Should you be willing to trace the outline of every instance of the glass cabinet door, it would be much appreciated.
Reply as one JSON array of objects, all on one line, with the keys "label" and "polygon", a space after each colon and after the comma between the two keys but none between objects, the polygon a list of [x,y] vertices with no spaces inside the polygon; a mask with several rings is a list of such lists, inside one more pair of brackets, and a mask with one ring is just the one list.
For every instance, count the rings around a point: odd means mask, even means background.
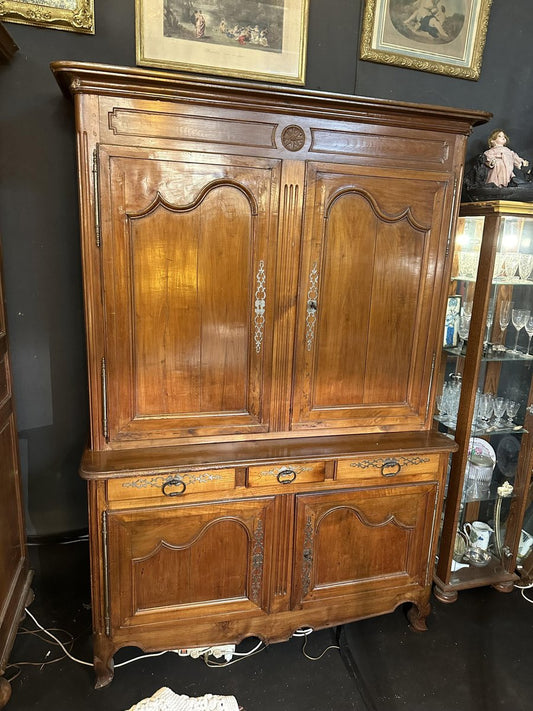
[{"label": "glass cabinet door", "polygon": [[454,437],[460,447],[451,460],[435,580],[435,596],[442,601],[451,602],[457,599],[457,590],[490,584],[501,591],[510,591],[520,576],[528,576],[533,565],[533,509],[530,492],[532,457],[530,432],[533,425],[532,405],[533,343],[533,204],[507,201],[462,204],[457,227],[443,341],[439,389],[436,401],[435,426]]}]

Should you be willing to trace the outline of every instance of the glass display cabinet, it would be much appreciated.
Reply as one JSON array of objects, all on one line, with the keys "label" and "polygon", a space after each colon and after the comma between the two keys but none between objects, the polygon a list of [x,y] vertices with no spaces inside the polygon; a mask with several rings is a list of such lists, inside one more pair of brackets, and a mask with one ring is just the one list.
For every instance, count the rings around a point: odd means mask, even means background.
[{"label": "glass display cabinet", "polygon": [[509,201],[463,203],[458,220],[444,333],[440,375],[441,382],[436,401],[435,426],[456,439],[459,447],[451,459],[435,576],[434,595],[443,602],[454,602],[460,589],[491,585],[501,591],[511,591],[515,582],[533,576],[533,507],[531,500],[533,401],[532,383],[533,363],[533,204]]}]

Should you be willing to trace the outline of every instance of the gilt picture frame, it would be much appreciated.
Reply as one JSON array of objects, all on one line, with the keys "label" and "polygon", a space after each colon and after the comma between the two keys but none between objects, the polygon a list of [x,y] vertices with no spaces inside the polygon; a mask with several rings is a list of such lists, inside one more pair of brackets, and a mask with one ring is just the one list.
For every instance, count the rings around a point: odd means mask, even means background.
[{"label": "gilt picture frame", "polygon": [[0,0],[0,21],[16,23],[89,34],[95,34],[94,7],[94,0]]},{"label": "gilt picture frame", "polygon": [[364,60],[435,73],[474,81],[479,79],[492,0],[365,0],[360,50],[360,57]]},{"label": "gilt picture frame", "polygon": [[305,84],[305,73],[309,0],[208,0],[207,4],[191,0],[136,0],[136,61],[138,65],[298,85]]}]

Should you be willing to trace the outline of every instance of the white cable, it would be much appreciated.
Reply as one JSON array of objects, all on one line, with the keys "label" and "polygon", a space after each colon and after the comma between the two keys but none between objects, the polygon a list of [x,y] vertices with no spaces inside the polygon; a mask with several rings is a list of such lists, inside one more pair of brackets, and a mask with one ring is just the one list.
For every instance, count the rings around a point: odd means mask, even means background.
[{"label": "white cable", "polygon": [[329,650],[334,649],[340,650],[340,647],[337,645],[331,645],[324,649],[322,653],[317,657],[312,657],[305,652],[308,639],[308,635],[306,635],[304,641],[302,648],[302,653],[308,660],[313,661],[319,661]]},{"label": "white cable", "polygon": [[238,658],[225,662],[213,662],[209,660],[209,655],[206,653],[203,658],[205,663],[209,668],[213,668],[226,667],[236,663],[243,660],[248,657],[253,656],[257,654],[265,649],[267,645],[262,646],[263,642],[260,640],[256,646],[251,650],[247,652],[241,653],[232,652],[234,656],[238,656]]},{"label": "white cable", "polygon": [[78,658],[73,657],[60,640],[42,626],[40,624],[29,610],[26,607],[25,609],[26,614],[31,618],[38,628],[42,630],[46,634],[50,637],[61,647],[67,657],[79,664],[93,667],[92,663],[77,659]]},{"label": "white cable", "polygon": [[292,636],[295,637],[306,637],[314,632],[313,628],[309,627],[304,627],[306,628],[299,628],[294,632]]},{"label": "white cable", "polygon": [[[93,663],[84,661],[76,658],[69,652],[61,641],[39,623],[33,614],[25,607],[25,613],[32,619],[36,626],[56,642],[64,652],[66,656],[76,663],[92,667]],[[164,650],[157,653],[144,654],[114,665],[114,669],[122,667],[139,660],[148,658],[161,656],[170,652],[174,652],[176,650]],[[234,656],[243,657],[251,656],[261,650],[259,649],[263,643],[260,641],[253,649],[248,652],[240,653],[234,652]],[[205,659],[206,665],[210,667],[227,666],[242,659],[236,659],[231,662],[217,664],[208,662],[206,654]]]},{"label": "white cable", "polygon": [[117,664],[113,664],[115,669],[126,665],[139,660],[144,659],[151,657],[157,657],[165,654],[174,650],[164,650],[164,651],[157,653],[144,654]]}]

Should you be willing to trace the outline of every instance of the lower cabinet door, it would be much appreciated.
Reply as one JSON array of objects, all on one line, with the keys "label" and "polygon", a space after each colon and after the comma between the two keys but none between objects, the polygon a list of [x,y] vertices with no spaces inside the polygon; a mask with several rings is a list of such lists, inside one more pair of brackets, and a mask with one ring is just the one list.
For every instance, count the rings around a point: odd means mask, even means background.
[{"label": "lower cabinet door", "polygon": [[116,631],[120,628],[212,616],[222,618],[237,612],[252,615],[259,613],[267,607],[268,567],[272,527],[273,497],[262,497],[256,499],[149,509],[107,513],[107,565],[104,573],[111,628]]},{"label": "lower cabinet door", "polygon": [[434,520],[438,489],[435,482],[425,482],[421,484],[298,495],[296,509],[296,540],[293,594],[293,608],[355,595],[386,595],[388,591],[429,585],[431,578],[428,560],[433,540]]}]

